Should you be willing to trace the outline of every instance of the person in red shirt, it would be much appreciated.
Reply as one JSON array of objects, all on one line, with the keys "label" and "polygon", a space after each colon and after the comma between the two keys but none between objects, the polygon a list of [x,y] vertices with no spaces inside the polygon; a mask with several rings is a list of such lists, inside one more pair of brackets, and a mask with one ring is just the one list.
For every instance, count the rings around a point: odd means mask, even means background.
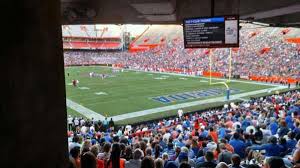
[{"label": "person in red shirt", "polygon": [[218,135],[216,131],[215,131],[213,127],[210,127],[209,135],[210,135],[215,143],[218,143]]},{"label": "person in red shirt", "polygon": [[197,132],[200,128],[198,120],[195,120],[194,124],[194,128]]}]

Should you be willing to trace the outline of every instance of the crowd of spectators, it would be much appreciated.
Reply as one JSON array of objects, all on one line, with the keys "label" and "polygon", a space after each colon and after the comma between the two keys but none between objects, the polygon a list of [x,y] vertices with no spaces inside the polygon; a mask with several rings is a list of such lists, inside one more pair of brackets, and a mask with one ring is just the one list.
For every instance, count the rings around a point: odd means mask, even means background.
[{"label": "crowd of spectators", "polygon": [[[93,64],[118,64],[129,68],[150,71],[166,71],[172,69],[181,70],[181,73],[190,73],[197,74],[209,70],[209,58],[210,50],[206,49],[184,49],[183,42],[183,37],[181,36],[171,39],[165,38],[161,45],[153,49],[133,53],[128,51],[112,52],[86,51],[65,51],[65,64],[68,65]],[[248,76],[252,75],[261,76],[274,76],[300,78],[300,46],[294,43],[289,43],[285,41],[285,36],[282,34],[272,34],[273,29],[240,29],[240,48],[232,50],[232,75]],[[229,54],[229,49],[216,49],[212,51],[213,64],[212,67],[212,71],[221,72],[228,75],[229,71],[229,62],[228,58]]]},{"label": "crowd of spectators", "polygon": [[207,111],[190,114],[183,114],[182,117],[172,117],[137,125],[116,126],[112,120],[107,119],[100,121],[69,116],[68,121],[69,128],[68,136],[70,159],[70,167],[75,168],[186,168],[194,167],[197,168],[255,168],[259,167],[274,168],[299,167],[300,159],[300,91],[296,90],[270,96],[254,99],[238,104],[225,104],[223,108],[207,110]]}]

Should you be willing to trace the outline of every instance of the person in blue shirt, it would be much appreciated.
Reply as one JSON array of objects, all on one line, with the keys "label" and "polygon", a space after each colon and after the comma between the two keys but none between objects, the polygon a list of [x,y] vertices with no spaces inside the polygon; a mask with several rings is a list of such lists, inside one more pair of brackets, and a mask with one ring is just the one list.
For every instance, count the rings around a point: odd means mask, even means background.
[{"label": "person in blue shirt", "polygon": [[197,140],[193,139],[192,141],[191,148],[193,151],[195,155],[197,155],[199,150],[199,148]]},{"label": "person in blue shirt", "polygon": [[296,134],[292,132],[290,132],[288,133],[287,148],[287,152],[290,153],[291,153],[296,146],[297,142],[295,139],[295,136]]},{"label": "person in blue shirt", "polygon": [[300,123],[299,122],[295,122],[294,126],[293,133],[295,133],[295,135],[299,134],[300,132],[300,128],[299,127]]},{"label": "person in blue shirt", "polygon": [[234,132],[233,139],[229,141],[229,144],[234,148],[234,152],[240,156],[242,158],[246,157],[245,156],[245,151],[246,145],[243,141],[239,139],[240,137],[240,135],[236,132],[235,134]]},{"label": "person in blue shirt", "polygon": [[191,125],[191,124],[189,120],[186,120],[186,125],[189,129]]},{"label": "person in blue shirt", "polygon": [[286,117],[285,116],[285,121],[287,124],[288,128],[292,129],[293,131],[294,127],[294,122],[290,112],[289,111]]},{"label": "person in blue shirt", "polygon": [[271,124],[270,122],[269,128],[271,131],[272,135],[275,135],[277,133],[278,129],[278,125],[275,118],[273,116],[271,119]]},{"label": "person in blue shirt", "polygon": [[208,131],[206,129],[202,128],[201,129],[201,135],[199,136],[203,136],[201,137],[206,138],[208,135]]},{"label": "person in blue shirt", "polygon": [[105,142],[108,142],[112,143],[112,138],[111,138],[109,133],[105,133],[104,140],[105,138]]},{"label": "person in blue shirt", "polygon": [[163,139],[161,136],[159,144],[161,147],[163,149],[167,148],[167,139]]},{"label": "person in blue shirt", "polygon": [[252,146],[252,144],[253,144],[251,139],[250,138],[249,134],[244,134],[245,143],[246,147]]},{"label": "person in blue shirt", "polygon": [[280,154],[281,157],[284,157],[288,152],[287,142],[285,138],[281,137],[279,139],[279,143],[278,143],[282,148],[282,152]]},{"label": "person in blue shirt", "polygon": [[274,156],[280,156],[280,155],[283,151],[284,150],[282,146],[277,144],[277,138],[275,136],[271,136],[269,140],[270,143],[257,146],[254,146],[250,148],[253,150],[264,150],[266,151],[265,156],[269,157]]},{"label": "person in blue shirt", "polygon": [[249,116],[247,116],[245,120],[243,120],[242,124],[241,122],[242,128],[244,131],[245,131],[247,127],[251,125],[251,117]]},{"label": "person in blue shirt", "polygon": [[288,129],[287,125],[285,121],[281,121],[280,123],[280,127],[278,131],[278,135],[279,137],[283,137],[285,134],[286,136],[289,131],[289,127]]},{"label": "person in blue shirt", "polygon": [[174,148],[173,144],[169,142],[166,149],[165,148],[164,152],[167,153],[170,158],[173,158],[176,153],[174,149]]},{"label": "person in blue shirt", "polygon": [[175,147],[180,147],[180,148],[186,145],[181,141],[183,141],[182,137],[179,137],[178,140],[175,140]]},{"label": "person in blue shirt", "polygon": [[221,139],[225,138],[226,134],[226,129],[224,125],[225,124],[221,124],[221,125],[218,131],[218,135],[220,139]]}]

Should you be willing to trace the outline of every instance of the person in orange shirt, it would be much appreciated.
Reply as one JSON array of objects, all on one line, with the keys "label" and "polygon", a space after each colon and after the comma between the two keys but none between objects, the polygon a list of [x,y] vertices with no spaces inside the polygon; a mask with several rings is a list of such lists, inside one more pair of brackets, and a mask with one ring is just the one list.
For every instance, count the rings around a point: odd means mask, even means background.
[{"label": "person in orange shirt", "polygon": [[210,127],[209,135],[210,135],[215,143],[218,143],[218,135],[216,131],[215,131],[213,127]]},{"label": "person in orange shirt", "polygon": [[230,145],[226,139],[221,139],[221,144],[222,142],[225,146],[225,147],[229,152],[234,153],[234,148]]}]

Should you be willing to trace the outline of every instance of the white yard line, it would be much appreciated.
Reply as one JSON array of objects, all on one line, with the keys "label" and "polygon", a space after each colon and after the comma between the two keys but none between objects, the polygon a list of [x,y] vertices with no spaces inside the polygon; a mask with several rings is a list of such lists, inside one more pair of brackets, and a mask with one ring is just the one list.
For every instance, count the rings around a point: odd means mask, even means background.
[{"label": "white yard line", "polygon": [[102,120],[101,121],[105,119],[105,117],[104,116],[89,109],[69,99],[66,99],[66,102],[67,106],[73,110],[74,110],[90,119],[93,118],[98,120]]},{"label": "white yard line", "polygon": [[249,101],[249,99],[239,98],[239,100],[245,101]]}]

